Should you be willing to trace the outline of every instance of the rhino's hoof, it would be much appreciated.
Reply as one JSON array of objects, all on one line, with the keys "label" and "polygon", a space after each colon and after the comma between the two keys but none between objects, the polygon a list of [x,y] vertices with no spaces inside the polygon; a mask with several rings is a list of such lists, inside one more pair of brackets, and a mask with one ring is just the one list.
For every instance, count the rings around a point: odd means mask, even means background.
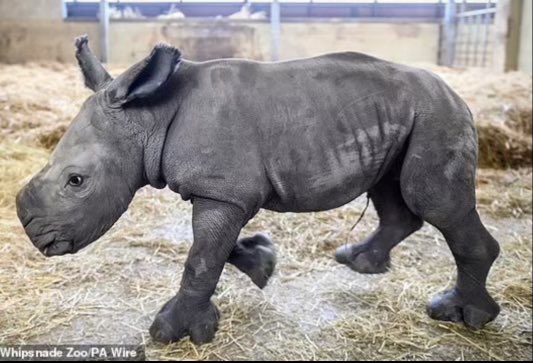
[{"label": "rhino's hoof", "polygon": [[186,336],[185,331],[181,330],[175,330],[171,323],[164,319],[163,317],[158,315],[152,324],[149,330],[151,336],[154,341],[165,344],[168,344],[179,341],[181,339]]},{"label": "rhino's hoof", "polygon": [[151,336],[154,341],[165,344],[176,342],[189,335],[193,343],[198,345],[210,342],[213,340],[218,327],[219,314],[218,310],[214,304],[210,303],[207,309],[200,311],[191,311],[191,309],[180,309],[179,304],[170,308],[166,306],[157,315],[149,330]]},{"label": "rhino's hoof", "polygon": [[488,323],[492,321],[498,316],[500,309],[497,303],[490,297],[486,291],[482,291],[478,293],[469,294],[468,302],[457,289],[453,289],[436,296],[428,305],[427,310],[429,316],[433,319],[443,321],[462,322],[468,327],[474,329],[480,329]]},{"label": "rhino's hoof", "polygon": [[277,259],[275,249],[271,241],[266,235],[261,234],[257,234],[251,237],[241,239],[237,242],[237,246],[232,254],[230,262],[250,277],[253,282],[261,289],[266,286],[275,269]]},{"label": "rhino's hoof", "polygon": [[357,272],[365,274],[378,274],[387,272],[390,268],[390,257],[388,252],[373,249],[365,244],[361,244],[359,245],[345,245],[338,248],[335,255],[336,261],[347,266]]}]

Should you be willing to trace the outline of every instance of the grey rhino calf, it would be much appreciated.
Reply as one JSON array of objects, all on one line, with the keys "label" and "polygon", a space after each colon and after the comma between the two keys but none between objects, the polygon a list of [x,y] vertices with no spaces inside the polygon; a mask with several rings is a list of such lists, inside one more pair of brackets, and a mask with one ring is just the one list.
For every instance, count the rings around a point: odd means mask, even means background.
[{"label": "grey rhino calf", "polygon": [[44,168],[18,193],[17,213],[32,243],[47,257],[77,252],[104,234],[124,212],[138,189],[148,184],[158,189],[166,186],[193,203],[192,223],[194,238],[177,295],[164,305],[149,330],[154,340],[172,343],[188,335],[197,344],[213,340],[220,313],[210,300],[226,262],[232,263],[262,288],[274,270],[275,254],[270,240],[262,235],[237,240],[242,227],[262,208],[282,212],[322,211],[342,206],[367,191],[380,218],[378,229],[362,243],[339,248],[335,259],[360,273],[383,273],[389,268],[391,249],[427,222],[441,230],[456,260],[458,275],[455,287],[435,298],[428,306],[428,313],[434,319],[459,322],[478,329],[498,316],[499,308],[485,288],[488,271],[499,253],[499,245],[483,225],[476,210],[475,181],[477,154],[477,135],[469,108],[444,82],[431,73],[351,52],[324,55],[308,59],[271,63],[232,59],[195,62],[182,59],[179,50],[167,45],[157,45],[150,55],[113,80],[89,49],[86,36],[76,39],[76,54],[87,86],[96,92],[87,99]]}]

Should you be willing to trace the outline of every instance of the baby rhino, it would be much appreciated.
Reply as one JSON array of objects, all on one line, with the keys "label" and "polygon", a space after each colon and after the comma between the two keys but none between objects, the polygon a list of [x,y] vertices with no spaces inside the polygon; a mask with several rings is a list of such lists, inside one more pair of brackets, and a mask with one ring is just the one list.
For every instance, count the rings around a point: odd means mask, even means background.
[{"label": "baby rhino", "polygon": [[275,268],[275,252],[269,239],[262,235],[238,239],[241,229],[261,208],[281,212],[313,212],[340,207],[367,192],[379,216],[379,227],[363,243],[341,247],[336,254],[337,261],[360,273],[383,273],[389,268],[391,249],[422,226],[424,220],[441,230],[456,260],[458,273],[455,287],[433,299],[427,310],[433,319],[460,322],[479,329],[499,315],[499,307],[485,289],[487,275],[500,247],[480,221],[475,202],[475,179],[477,155],[477,135],[469,108],[444,82],[431,73],[351,52],[330,54],[307,59],[271,63],[232,59],[197,62],[182,59],[179,50],[167,45],[157,45],[150,55],[113,80],[89,49],[86,36],[76,39],[76,55],[87,86],[93,90],[53,153],[49,162],[17,195],[17,213],[32,243],[47,257],[77,252],[103,235],[125,211],[137,190],[147,184],[159,189],[166,186],[193,203],[192,223],[194,238],[178,292],[159,312],[149,331],[155,340],[167,343],[189,336],[197,344],[213,340],[220,316],[211,299],[224,266],[228,261],[246,274],[262,289]]}]

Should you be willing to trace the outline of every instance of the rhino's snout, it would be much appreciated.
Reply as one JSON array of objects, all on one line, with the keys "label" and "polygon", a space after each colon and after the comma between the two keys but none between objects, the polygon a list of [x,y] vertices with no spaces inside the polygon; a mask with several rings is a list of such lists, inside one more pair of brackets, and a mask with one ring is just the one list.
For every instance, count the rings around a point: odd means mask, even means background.
[{"label": "rhino's snout", "polygon": [[72,251],[72,243],[67,241],[57,241],[57,232],[49,227],[42,224],[42,220],[37,216],[40,209],[40,199],[36,196],[31,182],[27,185],[16,195],[16,203],[17,215],[23,226],[26,233],[36,248],[38,248],[44,255],[49,257],[69,253]]}]

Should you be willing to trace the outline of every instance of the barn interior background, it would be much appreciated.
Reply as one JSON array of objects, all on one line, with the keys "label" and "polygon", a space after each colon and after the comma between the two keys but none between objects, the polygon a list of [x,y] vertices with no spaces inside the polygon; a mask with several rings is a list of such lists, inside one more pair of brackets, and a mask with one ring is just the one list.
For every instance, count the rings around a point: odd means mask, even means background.
[{"label": "barn interior background", "polygon": [[[240,1],[235,0],[125,1],[0,0],[0,255],[0,345],[27,343],[146,343],[147,358],[168,359],[445,359],[532,360],[532,187],[531,183],[532,131],[532,1],[513,0],[485,1],[357,1],[335,0]],[[216,299],[223,315],[220,330],[214,342],[197,348],[187,340],[166,347],[151,343],[147,329],[158,308],[177,290],[185,257],[191,242],[190,206],[168,191],[140,190],[129,210],[107,236],[77,255],[46,260],[32,247],[14,214],[15,193],[43,164],[88,94],[75,63],[73,38],[88,33],[93,49],[115,75],[146,55],[157,42],[164,41],[179,47],[187,59],[202,60],[223,57],[242,57],[268,61],[311,56],[327,52],[353,50],[429,69],[439,74],[467,101],[475,116],[480,138],[480,166],[477,196],[482,216],[504,250],[491,273],[489,288],[504,310],[487,328],[476,332],[457,326],[432,321],[425,315],[425,304],[431,296],[453,283],[454,262],[443,238],[432,226],[426,226],[393,251],[393,268],[387,275],[360,276],[333,261],[334,248],[348,241],[359,241],[374,229],[377,219],[372,209],[353,232],[349,230],[364,208],[364,198],[329,212],[297,215],[261,212],[246,229],[248,233],[262,230],[271,234],[278,247],[279,267],[266,290],[259,291],[240,272],[228,265],[218,287]]]}]

